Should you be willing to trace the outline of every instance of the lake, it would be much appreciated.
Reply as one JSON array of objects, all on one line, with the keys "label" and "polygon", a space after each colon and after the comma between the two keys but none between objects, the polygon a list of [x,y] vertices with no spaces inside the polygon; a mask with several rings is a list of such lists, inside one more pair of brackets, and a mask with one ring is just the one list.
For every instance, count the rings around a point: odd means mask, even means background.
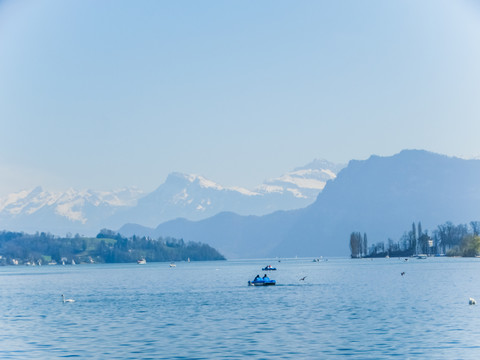
[{"label": "lake", "polygon": [[[94,359],[316,359],[333,358],[376,359],[476,359],[480,358],[480,259],[445,258],[409,259],[385,259],[330,259],[318,262],[307,259],[258,260],[177,263],[175,268],[170,268],[168,263],[126,264],[97,264],[69,266],[9,266],[0,268],[0,359],[53,359],[71,357]],[[277,286],[249,287],[246,282],[263,273],[261,268],[269,264],[279,269],[268,274],[277,281]],[[62,295],[75,299],[75,303],[62,303]],[[479,305],[469,306],[469,297],[477,298]]]}]

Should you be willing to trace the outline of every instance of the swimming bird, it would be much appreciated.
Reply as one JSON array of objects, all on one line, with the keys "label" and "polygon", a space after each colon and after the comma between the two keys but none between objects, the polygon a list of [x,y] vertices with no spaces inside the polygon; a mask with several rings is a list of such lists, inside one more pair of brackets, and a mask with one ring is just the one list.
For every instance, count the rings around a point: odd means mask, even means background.
[{"label": "swimming bird", "polygon": [[303,276],[305,277],[299,279],[299,281],[304,281],[307,276]]},{"label": "swimming bird", "polygon": [[404,276],[405,274],[405,272],[401,272],[401,276]]},{"label": "swimming bird", "polygon": [[469,305],[475,305],[476,304],[476,300],[472,298],[469,298]]},{"label": "swimming bird", "polygon": [[63,303],[68,303],[66,302],[72,303],[76,301],[73,299],[65,299],[65,297],[63,293],[62,296]]}]

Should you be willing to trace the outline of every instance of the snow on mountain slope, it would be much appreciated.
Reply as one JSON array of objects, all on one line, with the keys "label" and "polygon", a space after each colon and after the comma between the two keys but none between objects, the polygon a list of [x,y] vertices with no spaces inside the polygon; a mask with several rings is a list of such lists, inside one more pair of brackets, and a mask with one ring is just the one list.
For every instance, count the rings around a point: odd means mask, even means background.
[{"label": "snow on mountain slope", "polygon": [[268,180],[257,189],[257,191],[265,193],[282,193],[287,191],[292,193],[295,197],[307,199],[311,200],[313,202],[325,186],[327,181],[335,179],[337,173],[345,166],[343,165],[336,164],[323,160],[315,159],[314,161],[302,167],[297,168],[292,171],[287,173],[280,177]]},{"label": "snow on mountain slope", "polygon": [[72,189],[62,192],[52,192],[44,191],[41,187],[37,187],[31,191],[25,190],[8,195],[5,199],[0,199],[0,212],[15,215],[23,213],[30,214],[34,213],[43,207],[54,206],[59,215],[64,215],[69,212],[63,209],[71,209],[76,206],[83,205],[90,203],[94,206],[99,206],[103,204],[114,206],[133,206],[142,192],[136,189],[125,189],[109,192],[98,192],[90,190],[85,190],[79,191]]},{"label": "snow on mountain slope", "polygon": [[[48,231],[58,233],[57,229],[69,224],[73,225],[71,231],[83,231],[89,232],[89,222],[97,224],[98,220],[103,220],[118,208],[132,207],[143,192],[135,188],[117,190],[109,192],[105,191],[79,190],[70,189],[64,192],[54,192],[44,191],[40,186],[30,191],[26,190],[9,195],[4,199],[0,199],[0,222],[3,228],[20,231],[33,230]],[[33,229],[31,225],[39,223],[39,228]]]},{"label": "snow on mountain slope", "polygon": [[305,166],[294,170],[278,178],[268,180],[253,190],[237,187],[224,187],[199,175],[176,173],[171,173],[165,182],[154,191],[139,200],[137,205],[123,213],[123,223],[135,223],[145,226],[156,226],[163,222],[177,218],[185,218],[191,220],[201,220],[224,211],[234,212],[241,215],[262,215],[279,210],[289,210],[304,207],[314,202],[317,196],[328,180],[334,179],[337,173],[343,166],[330,163],[323,160],[315,160]]},{"label": "snow on mountain slope", "polygon": [[246,189],[238,186],[225,187],[200,175],[177,173],[171,173],[163,184],[151,193],[143,194],[140,190],[133,188],[111,191],[74,190],[70,189],[64,192],[50,192],[38,187],[30,191],[20,191],[0,200],[0,229],[23,231],[47,231],[59,234],[63,231],[78,232],[85,234],[94,234],[104,227],[115,229],[126,223],[137,223],[144,226],[156,226],[160,223],[180,217],[192,220],[200,220],[228,210],[243,215],[262,215],[279,210],[288,210],[304,207],[314,202],[317,196],[328,180],[334,179],[341,166],[321,160],[316,160],[311,163],[287,173],[278,178],[268,180],[253,190]]}]

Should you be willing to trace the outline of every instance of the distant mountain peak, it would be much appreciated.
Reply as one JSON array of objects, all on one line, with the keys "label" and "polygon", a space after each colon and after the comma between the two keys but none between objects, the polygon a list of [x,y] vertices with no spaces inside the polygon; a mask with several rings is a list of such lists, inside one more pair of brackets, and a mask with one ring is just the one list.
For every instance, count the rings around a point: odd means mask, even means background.
[{"label": "distant mountain peak", "polygon": [[189,184],[187,183],[196,184],[204,188],[212,188],[218,190],[223,190],[223,187],[213,181],[209,180],[204,177],[200,175],[194,174],[187,174],[178,172],[174,172],[169,174],[167,178],[166,183],[182,183]]},{"label": "distant mountain peak", "polygon": [[[5,199],[0,199],[0,214],[5,223],[9,217],[18,218],[24,216],[27,223],[29,217],[43,212],[42,218],[48,212],[66,219],[84,224],[89,220],[85,208],[90,205],[93,208],[124,207],[133,206],[142,192],[136,188],[108,191],[76,190],[72,188],[62,191],[51,192],[44,190],[39,186],[31,190],[25,190],[8,195]],[[46,218],[44,221],[48,222]]]},{"label": "distant mountain peak", "polygon": [[314,199],[325,186],[327,181],[335,179],[337,173],[346,166],[342,164],[335,164],[326,160],[320,159],[316,159],[308,164],[301,167],[297,167],[292,171],[286,173],[280,177],[267,180],[257,189],[260,191],[272,193],[290,192],[292,194],[297,198],[309,198]]},{"label": "distant mountain peak", "polygon": [[307,169],[318,169],[316,170],[324,169],[328,169],[336,173],[346,166],[345,164],[337,164],[324,159],[319,159],[317,158],[312,161],[304,166],[295,168],[294,171],[302,170]]},{"label": "distant mountain peak", "polygon": [[261,185],[251,190],[240,186],[224,186],[202,175],[177,172],[170,173],[164,183],[148,194],[144,194],[136,188],[131,188],[109,191],[96,191],[88,189],[79,190],[72,188],[62,191],[46,191],[40,187],[11,194],[0,201],[0,223],[6,228],[23,231],[37,230],[53,232],[59,234],[62,230],[70,232],[93,233],[104,227],[117,228],[126,223],[136,222],[143,225],[154,226],[166,221],[181,217],[192,220],[200,220],[228,210],[243,215],[262,215],[279,210],[288,210],[302,208],[314,202],[318,194],[328,181],[336,177],[338,166],[324,160],[314,160],[311,164],[296,169],[277,178],[266,181]]},{"label": "distant mountain peak", "polygon": [[225,187],[201,175],[195,174],[189,174],[178,172],[174,172],[169,174],[165,183],[166,184],[175,184],[196,185],[204,189],[211,189],[219,191],[232,191],[241,193],[250,196],[259,194],[239,186]]}]

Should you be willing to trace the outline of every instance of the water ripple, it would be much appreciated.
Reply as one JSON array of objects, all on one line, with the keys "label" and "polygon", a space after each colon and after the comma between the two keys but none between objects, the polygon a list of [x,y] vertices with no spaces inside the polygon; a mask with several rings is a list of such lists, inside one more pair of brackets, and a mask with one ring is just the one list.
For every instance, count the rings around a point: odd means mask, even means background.
[{"label": "water ripple", "polygon": [[[142,267],[131,264],[79,266],[56,271],[55,267],[41,272],[10,267],[0,269],[0,287],[9,290],[0,292],[0,308],[2,316],[0,331],[0,359],[34,358],[39,359],[69,358],[110,359],[295,359],[345,357],[360,359],[397,358],[434,359],[476,359],[480,348],[479,308],[467,304],[469,296],[480,298],[480,263],[449,259],[430,259],[426,262],[361,261],[332,259],[328,262],[314,264],[303,260],[282,262],[273,277],[278,281],[278,286],[261,288],[246,286],[246,280],[253,278],[264,263],[256,261],[178,264],[173,272],[165,263]],[[62,293],[76,299],[75,303],[63,304],[60,297]],[[408,279],[398,275],[407,268]],[[305,283],[297,280],[306,275]]]}]

